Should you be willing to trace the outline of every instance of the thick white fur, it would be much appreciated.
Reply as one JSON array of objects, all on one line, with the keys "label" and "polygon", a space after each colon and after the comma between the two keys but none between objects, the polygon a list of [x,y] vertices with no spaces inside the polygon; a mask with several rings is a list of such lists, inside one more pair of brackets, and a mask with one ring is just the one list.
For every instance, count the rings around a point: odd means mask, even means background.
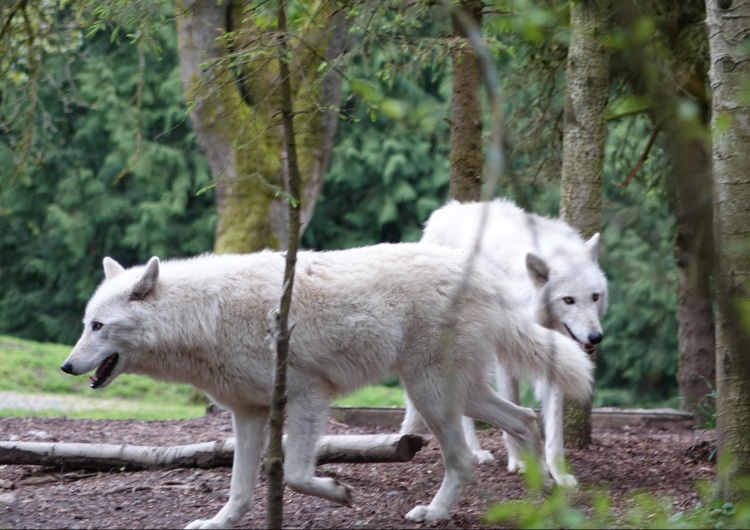
[{"label": "thick white fur", "polygon": [[[353,504],[351,488],[332,479],[314,477],[316,439],[324,432],[330,399],[396,372],[401,378],[416,408],[440,443],[446,474],[437,494],[428,506],[417,506],[405,516],[414,521],[445,519],[472,477],[474,460],[464,438],[460,417],[465,414],[499,426],[540,459],[543,450],[533,411],[503,400],[491,388],[486,374],[498,358],[514,373],[527,373],[552,382],[577,399],[588,399],[594,367],[573,340],[535,324],[508,302],[507,282],[482,262],[476,263],[451,319],[455,324],[452,332],[446,332],[446,312],[464,270],[464,252],[423,244],[393,244],[330,252],[302,252],[298,255],[291,319],[294,324],[288,369],[286,479],[289,488],[346,505]],[[106,277],[86,306],[84,333],[62,367],[74,376],[92,371],[108,356],[118,351],[120,361],[105,386],[121,373],[133,373],[194,385],[232,412],[237,441],[228,502],[214,518],[191,522],[190,529],[234,526],[251,507],[265,441],[274,369],[275,346],[271,322],[280,300],[284,259],[281,253],[267,251],[246,255],[210,255],[161,263],[153,257],[147,265],[125,270],[108,257],[103,261]]]},{"label": "thick white fur", "polygon": [[[589,343],[589,337],[603,336],[600,321],[607,309],[607,281],[598,264],[598,234],[585,242],[575,230],[563,221],[528,214],[509,200],[497,199],[490,202],[461,203],[452,201],[433,213],[426,224],[421,242],[470,251],[474,247],[482,216],[486,216],[480,243],[479,256],[488,260],[508,276],[507,285],[519,302],[518,309],[546,327],[571,335],[591,350],[596,346]],[[577,485],[576,478],[565,470],[563,447],[563,391],[542,378],[536,380],[536,394],[541,403],[544,422],[546,461],[557,484],[570,487]],[[518,403],[518,380],[500,366],[497,376],[498,388],[504,397]],[[473,421],[464,419],[464,428],[468,443],[480,463],[493,460],[491,452],[482,450],[475,435]],[[407,398],[407,411],[401,432],[408,433],[424,431],[421,419]],[[506,434],[509,471],[522,469],[520,449]],[[547,278],[539,274],[539,267],[548,269]],[[564,381],[570,374],[558,373],[558,381]],[[572,298],[574,303],[566,303],[566,297]]]}]

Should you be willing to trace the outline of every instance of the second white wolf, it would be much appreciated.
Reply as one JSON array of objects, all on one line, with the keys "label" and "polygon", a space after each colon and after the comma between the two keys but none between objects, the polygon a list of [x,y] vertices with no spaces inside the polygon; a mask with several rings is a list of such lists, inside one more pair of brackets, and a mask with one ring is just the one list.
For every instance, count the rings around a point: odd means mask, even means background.
[{"label": "second white wolf", "polygon": [[[534,412],[505,401],[491,389],[487,372],[498,359],[514,374],[534,374],[577,400],[589,399],[594,365],[572,339],[542,327],[514,309],[517,305],[509,300],[507,281],[491,267],[477,263],[467,283],[461,283],[466,259],[461,251],[421,244],[395,244],[332,252],[301,252],[298,256],[290,320],[293,324],[287,379],[287,440],[284,473],[289,488],[346,505],[353,504],[351,488],[331,478],[314,477],[316,443],[326,426],[330,400],[394,373],[400,376],[415,406],[439,442],[446,471],[442,484],[429,506],[415,506],[405,517],[413,521],[445,519],[471,479],[474,461],[461,426],[462,413],[499,427],[541,460],[542,448]],[[251,507],[265,444],[275,362],[272,319],[279,305],[285,258],[280,252],[266,251],[248,255],[213,255],[161,263],[155,256],[147,265],[126,269],[107,257],[104,261],[105,279],[87,304],[82,335],[61,369],[74,376],[92,371],[91,387],[104,388],[122,373],[134,373],[196,386],[233,414],[236,443],[229,500],[213,519],[193,521],[190,528],[222,528],[235,525]],[[547,488],[552,483],[541,461]],[[460,304],[451,305],[457,294]]]},{"label": "second white wolf", "polygon": [[[607,281],[598,264],[599,248],[599,233],[586,241],[569,225],[563,221],[527,213],[509,200],[498,199],[488,202],[459,203],[453,200],[434,212],[425,225],[422,243],[436,244],[469,252],[473,249],[482,218],[486,214],[478,256],[488,260],[507,276],[509,289],[520,303],[518,309],[544,326],[572,337],[588,352],[592,353],[603,338],[600,320],[607,310]],[[544,424],[546,461],[553,477],[558,484],[569,487],[577,486],[577,479],[565,470],[563,446],[563,394],[543,379],[536,380],[536,394],[541,403]],[[500,394],[518,404],[518,379],[498,366],[497,381]],[[493,460],[491,452],[482,450],[475,434],[473,421],[465,419],[463,423],[467,440],[479,463]],[[407,409],[401,433],[417,433],[425,430],[420,417],[407,397]],[[504,436],[508,454],[508,470],[513,471],[523,469],[520,448],[506,432]]]}]

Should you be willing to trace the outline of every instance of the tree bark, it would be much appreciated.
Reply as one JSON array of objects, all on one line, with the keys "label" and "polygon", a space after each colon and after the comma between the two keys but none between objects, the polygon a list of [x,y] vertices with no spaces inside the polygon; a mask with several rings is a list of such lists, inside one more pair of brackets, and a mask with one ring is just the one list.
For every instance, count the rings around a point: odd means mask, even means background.
[{"label": "tree bark", "polygon": [[[463,36],[461,25],[454,17],[453,44],[450,49],[453,68],[452,80],[450,160],[450,197],[462,202],[471,201],[478,201],[480,197],[484,162],[482,146],[482,117],[480,93],[482,84],[482,76],[479,59],[476,52]],[[481,0],[463,0],[458,9],[465,11],[481,28],[483,4]]]},{"label": "tree bark", "polygon": [[[235,438],[229,438],[215,441],[179,446],[161,447],[105,444],[31,442],[0,442],[0,465],[21,465],[64,466],[69,469],[97,469],[106,470],[124,468],[130,470],[188,468],[210,468],[231,466],[235,447]],[[369,463],[408,462],[426,443],[422,437],[414,435],[350,435],[322,436],[317,443],[317,464],[344,463]]]},{"label": "tree bark", "polygon": [[714,238],[716,249],[716,283],[717,287],[716,336],[717,429],[719,457],[723,462],[719,478],[724,500],[738,500],[744,495],[737,479],[750,480],[750,349],[747,345],[750,338],[750,190],[750,127],[750,105],[747,98],[750,76],[750,62],[747,50],[748,28],[750,24],[750,0],[706,0],[707,26],[710,51],[710,81],[712,92],[712,128],[714,187]]},{"label": "tree bark", "polygon": [[[198,140],[208,159],[216,187],[218,217],[215,246],[216,252],[248,252],[267,248],[286,248],[288,226],[281,162],[283,158],[283,135],[280,128],[278,92],[279,72],[272,60],[260,56],[238,63],[238,49],[252,49],[267,53],[272,47],[271,38],[253,26],[254,18],[242,12],[245,3],[235,0],[176,0],[179,57],[186,100],[191,103],[190,118]],[[335,107],[339,100],[341,77],[332,73],[321,79],[318,69],[324,61],[332,60],[343,52],[346,33],[345,13],[338,9],[335,2],[325,2],[319,14],[326,23],[300,30],[291,70],[295,110],[306,117],[297,134],[303,185],[301,211],[303,228],[309,221],[330,161],[336,125]],[[236,36],[232,46],[222,37],[230,31]]]},{"label": "tree bark", "polygon": [[672,170],[667,179],[668,196],[675,223],[675,234],[673,252],[678,275],[677,306],[679,361],[677,377],[680,390],[681,406],[683,410],[693,413],[699,423],[704,423],[710,419],[715,409],[714,391],[715,387],[715,350],[711,277],[713,256],[712,213],[711,199],[712,195],[710,148],[701,136],[688,137],[680,119],[673,117],[669,133],[669,149],[672,160]]},{"label": "tree bark", "polygon": [[[609,62],[610,54],[603,41],[608,29],[611,12],[609,0],[572,0],[571,5],[571,40],[567,61],[563,140],[563,151],[560,210],[562,218],[581,232],[585,240],[601,230],[604,152],[606,132],[606,112],[608,101]],[[591,442],[591,404],[583,405],[566,401],[564,419],[565,442],[569,447],[586,448]]]},{"label": "tree bark", "polygon": [[[705,17],[705,10],[693,2],[664,4],[644,7],[633,0],[616,4],[616,18],[625,30],[625,71],[633,90],[648,97],[650,104],[649,114],[656,133],[663,133],[671,167],[665,178],[668,202],[675,221],[673,255],[678,277],[676,312],[678,327],[678,380],[682,408],[694,414],[696,421],[702,423],[710,419],[715,409],[712,395],[715,388],[714,338],[711,276],[713,271],[712,196],[710,145],[705,134],[708,128],[710,99],[705,88],[707,83],[707,68],[697,43],[687,52],[684,43],[697,41],[692,29]],[[640,29],[644,21],[653,21],[659,25],[658,37],[644,37]],[[699,111],[695,116],[679,111],[686,104],[699,106]],[[644,38],[648,40],[653,49],[644,51]],[[658,57],[648,53],[658,49]]]}]

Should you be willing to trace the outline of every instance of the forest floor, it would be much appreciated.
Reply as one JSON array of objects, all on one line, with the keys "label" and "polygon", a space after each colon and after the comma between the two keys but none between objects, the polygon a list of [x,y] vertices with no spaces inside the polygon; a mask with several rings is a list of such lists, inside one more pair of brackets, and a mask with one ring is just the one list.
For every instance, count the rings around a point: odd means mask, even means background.
[{"label": "forest floor", "polygon": [[[228,499],[230,468],[92,472],[24,466],[0,465],[0,528],[182,528],[196,518],[211,518]],[[436,492],[444,474],[438,447],[433,439],[410,462],[381,464],[332,464],[317,467],[317,475],[333,477],[354,487],[355,508],[345,508],[324,500],[287,491],[285,495],[284,527],[296,528],[478,528],[487,509],[502,500],[525,498],[529,493],[521,477],[506,472],[506,458],[501,435],[493,429],[478,431],[483,447],[493,451],[497,461],[477,467],[474,480],[452,512],[450,521],[416,524],[402,518],[414,505],[428,503]],[[580,485],[572,501],[586,511],[592,491],[608,490],[614,511],[622,514],[633,505],[633,494],[643,492],[670,499],[675,511],[690,510],[700,501],[695,484],[715,478],[715,465],[711,459],[714,432],[678,428],[660,429],[628,426],[594,430],[590,449],[565,451]],[[231,418],[228,412],[217,412],[196,419],[163,421],[66,419],[62,418],[0,418],[0,440],[79,442],[166,446],[211,441],[232,436]],[[256,491],[255,508],[242,519],[236,528],[264,528],[266,487],[263,475]],[[385,432],[377,427],[353,427],[330,420],[328,434],[363,434]]]}]

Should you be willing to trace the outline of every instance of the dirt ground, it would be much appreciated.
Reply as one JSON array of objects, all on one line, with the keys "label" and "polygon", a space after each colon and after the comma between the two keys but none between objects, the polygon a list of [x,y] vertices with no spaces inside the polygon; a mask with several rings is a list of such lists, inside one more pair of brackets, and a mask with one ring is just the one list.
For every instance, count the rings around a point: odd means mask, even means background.
[{"label": "dirt ground", "polygon": [[[231,469],[180,469],[165,471],[95,472],[8,465],[0,467],[0,528],[181,528],[196,518],[211,518],[227,500]],[[474,483],[470,486],[448,522],[417,524],[406,521],[402,516],[416,504],[428,503],[437,490],[444,473],[434,439],[409,463],[385,464],[334,464],[317,467],[317,474],[331,476],[354,487],[356,507],[344,508],[327,501],[286,491],[284,526],[294,528],[478,528],[486,509],[501,500],[523,498],[528,493],[520,476],[508,474],[501,435],[492,429],[479,432],[482,444],[496,455],[496,462],[477,467]],[[601,487],[610,490],[614,508],[621,510],[628,508],[633,493],[644,492],[671,498],[676,510],[692,508],[699,500],[694,487],[698,480],[715,478],[715,465],[710,459],[714,433],[684,429],[660,430],[624,427],[593,431],[593,444],[587,451],[569,450],[566,454],[581,485],[580,501],[585,505],[585,492]],[[208,441],[232,436],[230,414],[220,411],[197,419],[165,421],[119,421],[19,418],[0,419],[0,440],[47,441],[154,445],[179,445]],[[254,509],[242,519],[237,528],[264,528],[266,488],[263,476],[257,489]],[[352,427],[330,420],[329,434],[382,432],[378,428]]]}]

